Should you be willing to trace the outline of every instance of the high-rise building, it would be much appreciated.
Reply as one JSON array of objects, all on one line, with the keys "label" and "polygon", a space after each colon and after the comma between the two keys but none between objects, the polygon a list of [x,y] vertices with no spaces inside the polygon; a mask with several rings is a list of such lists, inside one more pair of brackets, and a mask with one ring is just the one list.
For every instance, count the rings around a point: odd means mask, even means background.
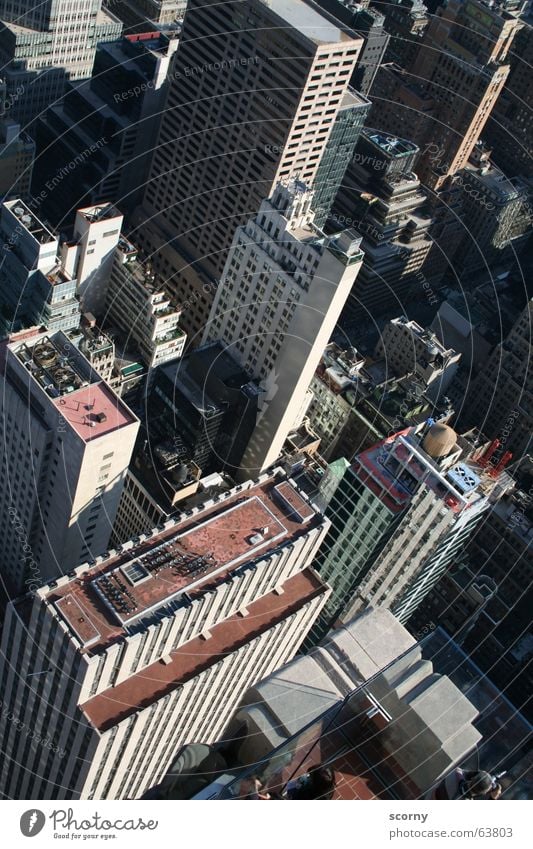
[{"label": "high-rise building", "polygon": [[81,312],[102,312],[115,249],[119,241],[123,217],[110,203],[78,210],[71,238],[60,241],[58,236],[34,214],[31,201],[28,205],[18,199],[3,204],[0,209],[0,245],[3,255],[0,271],[0,338],[24,328],[42,326],[51,332],[61,330],[70,335],[72,340],[82,335],[79,331]]},{"label": "high-rise building", "polygon": [[71,237],[61,244],[61,254],[62,266],[67,273],[75,274],[77,279],[77,293],[82,311],[99,314],[103,308],[116,247],[119,242],[123,220],[122,214],[110,203],[103,203],[77,210]]},{"label": "high-rise building", "polygon": [[463,292],[455,292],[448,289],[446,296],[432,322],[430,328],[437,336],[446,349],[452,348],[461,354],[461,368],[465,368],[473,375],[477,374],[479,367],[483,365],[490,354],[496,342],[494,329],[487,324],[485,318],[478,308],[478,301],[468,292],[469,297]]},{"label": "high-rise building", "polygon": [[145,33],[161,27],[166,29],[172,26],[176,26],[178,21],[183,19],[188,0],[117,0],[103,0],[103,6],[110,11],[123,22],[125,34],[138,33]]},{"label": "high-rise building", "polygon": [[156,268],[181,303],[190,302],[193,291],[199,295],[186,312],[186,328],[191,344],[196,344],[208,317],[215,289],[212,282],[221,275],[236,227],[256,213],[263,198],[271,196],[278,181],[295,176],[315,188],[321,157],[346,94],[362,41],[334,18],[301,0],[247,0],[243,3],[190,0],[187,10],[144,201],[135,219],[139,231],[129,233],[153,259]]},{"label": "high-rise building", "polygon": [[21,131],[19,123],[2,120],[0,124],[0,192],[3,199],[20,198],[28,202],[30,196],[30,186],[35,153],[35,143],[27,134]]},{"label": "high-rise building", "polygon": [[97,43],[118,38],[123,26],[110,12],[101,10],[101,0],[90,3],[85,0],[47,0],[41,3],[35,3],[28,0],[9,0],[2,4],[0,26],[0,56],[13,116],[24,128],[52,103],[62,96],[67,80],[84,79],[91,76]]},{"label": "high-rise building", "polygon": [[6,96],[6,87],[4,82],[0,79],[0,196],[4,200],[19,198],[27,202],[30,197],[30,189],[35,153],[35,144],[28,134],[22,131],[20,124],[13,120],[9,113],[11,102]]},{"label": "high-rise building", "polygon": [[[333,591],[311,637],[316,643],[339,617],[346,619],[370,605],[388,607],[403,622],[407,620],[436,583],[465,543],[489,505],[488,495],[499,485],[489,476],[485,476],[476,462],[459,460],[465,449],[464,441],[447,425],[438,423],[418,429],[413,428],[388,437],[380,443],[356,456],[336,490],[326,513],[331,519],[332,527],[319,553],[315,565],[322,577],[332,586]],[[505,475],[501,487],[511,484]]]},{"label": "high-rise building", "polygon": [[[444,575],[407,624],[412,633],[429,620],[438,621],[455,640],[459,641],[472,659],[531,722],[533,712],[530,695],[533,682],[531,618],[533,566],[533,515],[531,491],[518,485],[508,494],[496,501],[450,571]],[[533,482],[530,476],[527,486]]]},{"label": "high-rise building", "polygon": [[115,361],[115,347],[113,341],[97,326],[96,321],[93,315],[89,313],[84,313],[80,323],[80,338],[76,345],[105,382],[110,383],[112,379],[113,369]]},{"label": "high-rise building", "polygon": [[334,205],[333,222],[345,222],[362,235],[363,265],[343,315],[343,320],[363,319],[367,323],[370,315],[374,317],[392,309],[397,313],[407,295],[427,295],[427,282],[420,272],[432,244],[427,234],[432,220],[423,208],[426,199],[414,170],[419,150],[412,141],[366,129],[362,132]]},{"label": "high-rise building", "polygon": [[80,322],[79,304],[76,296],[77,284],[73,269],[65,269],[59,257],[59,238],[40,221],[23,201],[18,199],[2,204],[0,210],[0,248],[2,252],[2,260],[0,264],[0,339],[21,329],[37,326],[46,326],[51,332],[59,330],[67,332],[77,328]]},{"label": "high-rise building", "polygon": [[[352,459],[355,455],[375,444],[399,429],[422,423],[431,417],[445,423],[453,416],[453,409],[445,397],[440,404],[428,395],[425,378],[413,373],[412,358],[395,359],[396,366],[389,360],[364,360],[352,349],[343,352],[333,343],[327,346],[310,386],[313,397],[305,416],[311,428],[320,438],[320,453],[325,459],[344,458]],[[432,376],[436,370],[429,364],[424,371],[425,377]]]},{"label": "high-rise building", "polygon": [[[56,100],[39,116],[34,129],[38,153],[32,187],[33,193],[47,216],[53,223],[64,227],[71,224],[78,208],[113,201],[126,214],[140,201],[148,173],[151,154],[156,143],[159,120],[163,107],[170,64],[177,46],[175,34],[153,32],[140,36],[130,36],[98,45],[91,79],[70,82],[64,96]],[[72,178],[65,179],[66,168],[72,172]]]},{"label": "high-rise building", "polygon": [[313,205],[315,216],[314,221],[316,226],[322,228],[326,222],[332,210],[334,200],[343,182],[348,167],[352,159],[356,145],[370,109],[371,104],[369,100],[353,90],[349,90],[343,100],[321,159],[316,178]]},{"label": "high-rise building", "polygon": [[69,571],[95,554],[100,554],[106,549],[139,424],[138,420],[103,381],[63,332],[23,334],[4,344],[3,384],[0,403],[3,440],[0,539],[3,578],[12,592],[26,591]]},{"label": "high-rise building", "polygon": [[523,25],[516,35],[509,61],[511,69],[505,85],[486,125],[483,136],[493,149],[494,159],[508,177],[521,175],[533,178],[533,137],[531,127],[529,104],[533,98],[533,81],[530,68],[533,63],[533,17],[531,13],[523,19]]},{"label": "high-rise building", "polygon": [[[442,654],[438,650],[440,633],[418,643],[388,610],[371,610],[330,633],[320,646],[254,684],[245,694],[221,738],[213,748],[194,741],[176,754],[167,776],[144,798],[161,799],[233,799],[244,798],[253,772],[277,799],[287,782],[305,774],[311,766],[327,764],[336,773],[333,800],[418,799],[445,774],[468,757],[473,747],[483,739],[477,727],[478,708],[453,680],[455,668],[450,665],[449,674],[441,674]],[[448,651],[457,661],[461,655],[448,642]]]},{"label": "high-rise building", "polygon": [[327,344],[362,263],[361,240],[355,232],[347,229],[328,238],[313,226],[313,194],[301,183],[293,181],[277,186],[271,199],[263,201],[256,216],[237,229],[203,340],[220,340],[249,373],[261,384],[264,390],[256,426],[241,463],[241,473],[248,476],[271,466],[278,458],[286,438],[308,401],[307,392],[321,355]]},{"label": "high-rise building", "polygon": [[405,69],[410,65],[420,46],[421,40],[428,25],[429,19],[427,4],[420,0],[372,0],[372,6],[380,11],[384,18],[384,29],[391,36],[385,56],[385,61],[396,62]]},{"label": "high-rise building", "polygon": [[130,344],[134,344],[144,365],[151,370],[162,364],[181,357],[185,346],[186,336],[180,326],[181,309],[173,303],[148,264],[142,264],[138,258],[136,248],[128,241],[121,237],[115,251],[113,264],[109,276],[105,299],[105,306],[100,312],[104,325],[117,326],[127,337]]},{"label": "high-rise building", "polygon": [[498,439],[500,451],[513,453],[515,459],[531,450],[533,427],[533,370],[531,364],[531,338],[533,322],[533,300],[530,300],[506,338],[495,347],[470,388],[460,420],[462,425],[470,422],[478,427],[491,439]]},{"label": "high-rise building", "polygon": [[[515,35],[520,27],[519,12],[507,10],[505,3],[488,0],[451,0],[439,8],[425,31],[419,50],[402,76],[389,78],[393,84],[387,98],[382,91],[371,112],[370,122],[383,130],[412,138],[422,150],[416,171],[425,184],[435,191],[465,166],[482,132],[509,73],[509,57]],[[413,123],[413,112],[417,98],[426,98],[428,107],[423,120]]]},{"label": "high-rise building", "polygon": [[248,371],[239,363],[234,350],[226,348],[221,342],[212,342],[192,351],[180,360],[167,364],[158,370],[146,404],[146,429],[150,445],[159,439],[172,441],[184,462],[192,461],[199,466],[204,474],[226,471],[234,472],[238,467],[255,425],[258,412],[258,401],[262,393]]},{"label": "high-rise building", "polygon": [[478,142],[469,161],[463,170],[458,173],[457,178],[461,193],[461,219],[464,225],[461,242],[454,255],[454,265],[457,272],[472,271],[482,268],[498,269],[503,268],[510,269],[515,262],[520,267],[518,259],[531,233],[531,209],[528,198],[532,190],[521,177],[507,177],[503,171],[491,162],[491,152]]},{"label": "high-rise building", "polygon": [[[166,773],[175,751],[189,739],[216,740],[248,687],[292,658],[330,592],[309,565],[330,524],[280,471],[254,483],[250,481],[168,523],[162,529],[100,557],[92,567],[84,564],[68,575],[9,605],[3,634],[0,682],[4,706],[0,730],[3,752],[0,781],[5,794],[19,798],[133,799],[158,782]],[[20,733],[21,722],[35,734]],[[36,744],[37,735],[50,743]],[[20,723],[10,721],[7,715],[19,717]]]},{"label": "high-rise building", "polygon": [[351,87],[364,95],[368,95],[377,71],[385,55],[389,42],[389,36],[384,27],[384,17],[381,11],[369,7],[368,0],[360,3],[352,0],[316,0],[318,6],[335,16],[341,22],[352,29],[364,40],[359,57],[351,79]]},{"label": "high-rise building", "polygon": [[426,386],[425,394],[434,400],[441,398],[446,392],[457,371],[461,355],[454,350],[443,345],[433,331],[424,328],[414,321],[409,321],[404,315],[387,322],[380,334],[376,350],[376,357],[383,357],[393,372],[400,376],[413,373],[420,377]]}]

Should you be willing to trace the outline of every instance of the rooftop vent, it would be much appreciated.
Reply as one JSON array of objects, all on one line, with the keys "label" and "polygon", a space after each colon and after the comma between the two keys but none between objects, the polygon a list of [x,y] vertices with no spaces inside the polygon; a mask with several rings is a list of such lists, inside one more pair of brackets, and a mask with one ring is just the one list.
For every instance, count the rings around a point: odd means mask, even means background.
[{"label": "rooftop vent", "polygon": [[263,541],[263,537],[261,533],[256,533],[254,534],[248,538],[248,541],[250,545],[257,545]]},{"label": "rooftop vent", "polygon": [[36,345],[33,349],[33,357],[36,362],[43,367],[48,368],[56,363],[58,359],[58,355],[56,350],[53,345],[47,342],[43,342]]},{"label": "rooftop vent", "polygon": [[139,562],[135,562],[122,567],[121,570],[130,583],[135,586],[150,577],[150,574],[146,568]]},{"label": "rooftop vent", "polygon": [[465,464],[459,463],[448,472],[447,477],[461,493],[465,493],[469,492],[476,488],[480,482],[479,477]]}]

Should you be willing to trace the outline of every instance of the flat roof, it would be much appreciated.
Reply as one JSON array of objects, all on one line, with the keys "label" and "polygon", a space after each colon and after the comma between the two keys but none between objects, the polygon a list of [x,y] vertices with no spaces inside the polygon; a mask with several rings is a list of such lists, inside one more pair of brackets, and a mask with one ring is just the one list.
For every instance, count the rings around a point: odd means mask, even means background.
[{"label": "flat roof", "polygon": [[90,206],[77,209],[77,213],[90,222],[101,221],[106,221],[112,219],[122,219],[123,215],[114,207],[112,203],[108,202],[108,203],[97,204]]},{"label": "flat roof", "polygon": [[405,156],[417,152],[419,149],[415,143],[409,140],[396,136],[388,135],[382,132],[369,128],[363,130],[362,134],[374,144],[386,153],[396,156]]},{"label": "flat roof", "polygon": [[349,87],[348,88],[344,95],[339,108],[342,109],[350,108],[354,106],[370,106],[370,100],[361,93]]},{"label": "flat roof", "polygon": [[260,1],[291,26],[316,43],[332,43],[358,39],[356,34],[351,35],[343,30],[317,9],[301,0],[262,0]]},{"label": "flat roof", "polygon": [[53,234],[48,228],[20,198],[3,203],[7,210],[15,217],[28,233],[29,233],[41,244],[45,244],[58,242],[58,237]]},{"label": "flat roof", "polygon": [[209,638],[198,637],[188,641],[170,655],[170,662],[157,661],[116,686],[112,687],[84,703],[81,708],[93,726],[102,732],[110,728],[134,713],[145,708],[182,684],[196,676],[204,669],[208,668],[287,617],[313,599],[328,591],[327,587],[313,571],[305,570],[290,578],[283,585],[282,595],[271,592],[247,606],[247,615],[234,615],[209,630]]},{"label": "flat roof", "polygon": [[[189,517],[129,549],[112,555],[104,562],[86,570],[62,586],[51,590],[46,597],[47,603],[53,604],[73,635],[82,643],[80,651],[98,651],[125,635],[130,624],[139,618],[173,603],[178,605],[190,603],[190,597],[226,580],[232,570],[307,532],[314,518],[317,524],[324,521],[322,516],[289,482],[291,506],[275,492],[280,479],[273,477],[244,491],[237,491],[231,496]],[[310,512],[309,519],[302,520]]]},{"label": "flat roof", "polygon": [[54,404],[62,416],[86,443],[120,428],[132,424],[137,421],[135,417],[112,390],[103,381],[82,387],[75,391],[53,399]]},{"label": "flat roof", "polygon": [[293,511],[293,516],[303,523],[305,523],[311,519],[314,514],[313,508],[308,502],[304,501],[295,488],[287,480],[276,486],[273,491],[282,504],[286,505],[289,511]]},{"label": "flat roof", "polygon": [[[455,513],[461,512],[465,508],[466,501],[462,494],[452,482],[446,479],[447,471],[440,471],[419,445],[412,440],[409,429],[389,437],[358,455],[354,461],[354,469],[359,477],[374,494],[378,496],[389,510],[394,513],[401,512],[414,496],[414,492],[409,489],[410,478],[421,481],[423,485],[432,490],[445,506]],[[390,465],[391,461],[397,465],[397,469]]]}]

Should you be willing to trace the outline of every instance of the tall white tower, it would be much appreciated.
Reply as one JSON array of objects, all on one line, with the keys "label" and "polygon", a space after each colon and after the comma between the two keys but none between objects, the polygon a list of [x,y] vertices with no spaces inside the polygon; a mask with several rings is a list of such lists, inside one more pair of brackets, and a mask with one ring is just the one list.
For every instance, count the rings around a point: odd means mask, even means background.
[{"label": "tall white tower", "polygon": [[262,202],[258,215],[237,229],[215,299],[203,341],[220,340],[230,348],[230,352],[253,377],[262,382],[265,392],[256,427],[242,461],[244,477],[262,471],[274,463],[305,402],[305,397],[322,353],[328,342],[362,264],[361,237],[349,229],[329,238],[313,226],[312,194],[303,183],[292,180],[284,184],[278,184],[271,198]]},{"label": "tall white tower", "polygon": [[0,548],[3,576],[11,592],[32,591],[46,581],[66,573],[82,562],[106,550],[139,425],[138,419],[115,394],[62,332],[30,334],[26,331],[4,348],[5,356],[2,391],[0,395],[0,430],[2,437],[2,486],[0,490]]}]

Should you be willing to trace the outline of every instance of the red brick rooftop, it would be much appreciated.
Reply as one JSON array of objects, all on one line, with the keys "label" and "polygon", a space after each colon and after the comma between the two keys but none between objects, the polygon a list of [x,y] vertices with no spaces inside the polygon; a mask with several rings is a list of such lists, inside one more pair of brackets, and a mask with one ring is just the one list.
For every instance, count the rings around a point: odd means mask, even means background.
[{"label": "red brick rooftop", "polygon": [[295,515],[299,517],[302,522],[306,522],[314,516],[314,511],[310,504],[304,501],[292,485],[287,481],[280,483],[275,489],[280,499],[287,504],[288,507],[293,510]]},{"label": "red brick rooftop", "polygon": [[104,382],[99,382],[83,387],[73,392],[54,399],[54,404],[63,417],[84,441],[88,442],[138,421],[128,409]]},{"label": "red brick rooftop", "polygon": [[[291,508],[287,504],[285,483],[283,499],[276,491],[279,485],[278,479],[271,478],[247,490],[243,490],[150,538],[127,551],[116,554],[60,587],[50,591],[46,597],[47,603],[53,603],[63,619],[88,652],[98,652],[122,637],[126,626],[144,612],[160,607],[185,592],[190,596],[207,589],[207,585],[224,580],[228,571],[262,555],[308,531],[314,520],[302,522],[301,517],[310,511],[316,524],[324,520],[291,485]],[[134,585],[128,578],[128,565],[140,573],[140,581]]]},{"label": "red brick rooftop", "polygon": [[327,588],[313,571],[306,570],[285,581],[282,595],[272,592],[249,604],[245,616],[236,615],[211,628],[208,640],[201,637],[191,640],[171,654],[172,662],[166,663],[160,660],[116,686],[94,697],[81,706],[92,725],[102,732],[115,725],[137,711],[143,709],[208,668],[301,608],[313,599],[327,592]]}]

